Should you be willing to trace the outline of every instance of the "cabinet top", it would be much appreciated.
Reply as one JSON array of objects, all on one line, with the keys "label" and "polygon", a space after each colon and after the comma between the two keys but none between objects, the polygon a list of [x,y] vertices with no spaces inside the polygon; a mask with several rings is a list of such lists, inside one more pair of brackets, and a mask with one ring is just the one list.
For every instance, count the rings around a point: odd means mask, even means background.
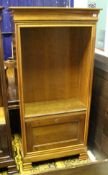
[{"label": "cabinet top", "polygon": [[10,7],[9,10],[13,12],[12,13],[14,21],[32,21],[50,20],[54,20],[61,21],[65,20],[69,21],[73,20],[78,21],[97,21],[98,19],[98,13],[99,13],[101,9],[93,8],[75,8],[57,7]]},{"label": "cabinet top", "polygon": [[89,11],[102,10],[99,8],[78,8],[68,7],[70,8],[66,7],[68,8],[64,7],[39,7],[33,6],[35,7],[27,6],[13,6],[9,7],[9,9],[16,10],[22,10],[26,9],[30,9],[34,10],[32,9],[38,10],[36,9],[44,10],[45,9],[50,10],[54,9],[55,11],[56,9],[60,10],[64,9],[62,10],[71,10],[75,11],[78,10]]}]

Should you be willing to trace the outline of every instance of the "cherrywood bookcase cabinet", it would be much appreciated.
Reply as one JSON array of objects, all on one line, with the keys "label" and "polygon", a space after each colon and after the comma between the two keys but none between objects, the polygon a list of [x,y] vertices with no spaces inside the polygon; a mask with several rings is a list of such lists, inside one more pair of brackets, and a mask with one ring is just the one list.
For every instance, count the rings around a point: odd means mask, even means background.
[{"label": "cherrywood bookcase cabinet", "polygon": [[98,18],[99,9],[89,9],[55,8],[41,8],[11,7],[13,18],[15,25],[15,34],[16,56],[18,75],[18,84],[20,104],[20,111],[22,134],[22,150],[23,160],[25,164],[28,163],[61,157],[66,156],[79,154],[82,159],[86,158],[86,152],[88,129],[91,94],[93,67],[93,63],[95,39],[96,22]]},{"label": "cherrywood bookcase cabinet", "polygon": [[[1,26],[0,28],[0,169],[3,168],[8,168],[8,174],[12,174],[16,172],[16,168],[14,160],[12,154],[11,137],[9,121],[8,113],[7,109],[7,105],[6,90],[5,75],[4,71],[3,56],[2,42],[1,31]],[[1,19],[2,7],[0,7],[0,27],[1,25]]]}]

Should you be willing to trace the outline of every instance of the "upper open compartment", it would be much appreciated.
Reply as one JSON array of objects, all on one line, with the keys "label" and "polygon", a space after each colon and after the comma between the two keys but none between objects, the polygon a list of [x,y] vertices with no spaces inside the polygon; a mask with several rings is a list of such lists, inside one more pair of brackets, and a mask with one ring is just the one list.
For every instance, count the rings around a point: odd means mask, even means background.
[{"label": "upper open compartment", "polygon": [[22,63],[23,97],[24,97],[25,117],[31,116],[35,116],[58,113],[67,112],[86,110],[88,91],[88,86],[89,78],[90,74],[89,65],[91,61],[89,51],[90,53],[91,35],[91,27],[31,27],[27,28],[20,28],[21,43]]}]

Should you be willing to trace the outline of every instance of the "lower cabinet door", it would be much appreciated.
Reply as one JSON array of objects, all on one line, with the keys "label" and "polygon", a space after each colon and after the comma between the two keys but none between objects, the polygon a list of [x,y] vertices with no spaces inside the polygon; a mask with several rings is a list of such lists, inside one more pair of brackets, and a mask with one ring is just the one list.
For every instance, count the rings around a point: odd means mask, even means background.
[{"label": "lower cabinet door", "polygon": [[27,152],[30,152],[39,151],[57,148],[63,147],[80,144],[83,143],[84,139],[84,133],[85,119],[86,113],[84,112],[80,112],[76,113],[60,114],[48,116],[35,117],[26,121],[26,129],[27,147]]}]

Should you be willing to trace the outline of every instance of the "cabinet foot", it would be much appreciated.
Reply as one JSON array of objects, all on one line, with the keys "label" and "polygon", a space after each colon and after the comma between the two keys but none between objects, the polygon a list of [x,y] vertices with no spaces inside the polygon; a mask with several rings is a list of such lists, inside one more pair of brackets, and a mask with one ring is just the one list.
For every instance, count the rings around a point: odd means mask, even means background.
[{"label": "cabinet foot", "polygon": [[16,167],[16,165],[10,165],[12,166],[8,166],[8,175],[12,175],[13,174],[18,173],[18,171]]},{"label": "cabinet foot", "polygon": [[23,163],[23,171],[31,170],[32,168],[32,163]]},{"label": "cabinet foot", "polygon": [[88,159],[88,157],[87,152],[82,152],[81,154],[80,152],[79,160],[84,160]]}]

